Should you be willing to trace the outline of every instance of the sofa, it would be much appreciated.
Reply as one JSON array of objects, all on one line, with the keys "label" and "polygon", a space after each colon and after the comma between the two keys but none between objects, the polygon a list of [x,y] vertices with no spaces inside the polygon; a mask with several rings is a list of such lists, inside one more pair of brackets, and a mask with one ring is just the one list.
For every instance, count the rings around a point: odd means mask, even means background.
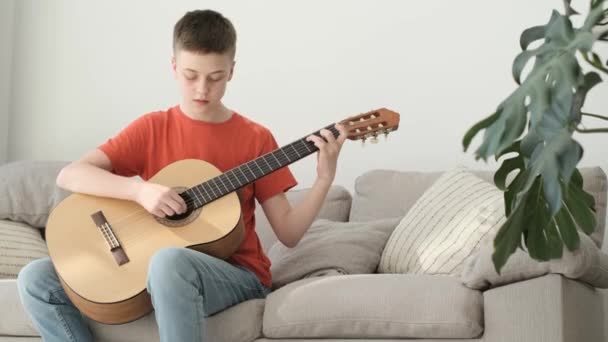
[{"label": "sofa", "polygon": [[[378,273],[376,258],[373,270],[365,274],[338,267],[320,267],[294,279],[278,272],[294,272],[288,263],[281,271],[274,267],[273,273],[286,280],[272,291],[267,298],[247,301],[218,313],[207,320],[208,341],[220,342],[279,341],[394,341],[406,339],[433,341],[452,339],[456,341],[503,342],[521,341],[544,342],[604,341],[603,295],[588,278],[574,276],[545,267],[542,272],[503,283],[496,282],[482,289],[470,288],[460,276],[416,273]],[[351,223],[364,227],[366,222],[389,221],[396,225],[443,173],[391,170],[370,170],[357,178],[352,192],[339,185],[332,186],[318,217],[318,222],[346,227]],[[22,162],[0,166],[0,190],[5,191],[0,207],[0,218],[7,226],[18,226],[38,234],[43,244],[44,221],[52,207],[65,196],[50,184],[62,166],[61,162]],[[0,342],[19,342],[40,341],[40,337],[19,302],[15,279],[5,278],[0,281]],[[154,316],[150,314],[142,319],[122,325],[105,325],[90,321],[90,325],[98,341],[159,341]],[[595,240],[601,243],[605,226],[607,180],[604,172],[598,167],[582,169],[585,187],[595,198],[597,225]],[[256,212],[257,228],[262,245],[275,264],[282,265],[277,255],[287,255],[290,251],[277,245],[276,239],[259,205]],[[307,189],[288,191],[289,202],[296,203],[302,199]],[[28,202],[37,207],[37,212],[16,213],[16,207],[28,208]],[[490,181],[493,173],[485,171],[473,171],[480,178]],[[40,248],[34,258],[44,256],[44,249]],[[6,238],[0,224],[0,241]],[[354,239],[355,234],[341,237]]]}]

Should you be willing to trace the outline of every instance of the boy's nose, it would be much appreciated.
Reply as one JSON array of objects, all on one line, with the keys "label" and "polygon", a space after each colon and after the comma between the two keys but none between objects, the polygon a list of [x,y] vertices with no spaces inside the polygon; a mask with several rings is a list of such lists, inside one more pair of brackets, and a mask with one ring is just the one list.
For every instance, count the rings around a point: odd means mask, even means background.
[{"label": "boy's nose", "polygon": [[208,85],[204,82],[200,82],[197,86],[195,90],[197,94],[199,94],[206,95],[208,92]]}]

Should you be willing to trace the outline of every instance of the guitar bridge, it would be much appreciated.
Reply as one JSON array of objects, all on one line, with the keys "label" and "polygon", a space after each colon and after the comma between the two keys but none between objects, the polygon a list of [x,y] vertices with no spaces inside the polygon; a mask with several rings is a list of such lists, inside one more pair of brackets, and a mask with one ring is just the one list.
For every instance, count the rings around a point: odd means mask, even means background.
[{"label": "guitar bridge", "polygon": [[95,224],[102,234],[105,240],[108,245],[110,251],[114,258],[116,262],[119,266],[127,263],[129,259],[124,250],[122,246],[118,240],[111,226],[102,211],[99,211],[91,215],[91,216]]}]

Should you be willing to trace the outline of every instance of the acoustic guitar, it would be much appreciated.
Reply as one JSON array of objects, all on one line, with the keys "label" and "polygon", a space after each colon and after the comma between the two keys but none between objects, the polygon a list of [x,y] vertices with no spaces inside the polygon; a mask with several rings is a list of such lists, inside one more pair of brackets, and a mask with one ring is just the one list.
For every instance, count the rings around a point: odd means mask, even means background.
[{"label": "acoustic guitar", "polygon": [[[239,247],[244,237],[244,230],[239,199],[236,191],[264,176],[318,151],[315,145],[303,138],[223,173],[212,165],[204,161],[192,159],[181,160],[166,166],[148,181],[175,188],[187,204],[188,210],[183,214],[160,218],[149,213],[135,202],[75,193],[63,200],[51,213],[47,225],[46,237],[50,256],[63,288],[75,306],[87,317],[105,324],[120,324],[135,320],[152,311],[151,299],[146,289],[146,283],[148,264],[154,253],[163,247],[186,247],[224,259],[230,257]],[[399,113],[382,108],[345,119],[341,122],[346,128],[350,140],[377,141],[377,136],[398,129]],[[333,124],[326,127],[337,137],[339,133]],[[319,131],[312,133],[320,136]]]}]

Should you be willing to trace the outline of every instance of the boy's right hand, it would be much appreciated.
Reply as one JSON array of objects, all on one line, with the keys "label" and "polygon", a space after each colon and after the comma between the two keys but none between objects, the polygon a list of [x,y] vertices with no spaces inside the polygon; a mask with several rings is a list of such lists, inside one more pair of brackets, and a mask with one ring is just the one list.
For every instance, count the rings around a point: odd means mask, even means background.
[{"label": "boy's right hand", "polygon": [[175,214],[180,214],[186,212],[187,208],[186,204],[182,197],[172,188],[158,184],[146,182],[142,182],[139,186],[136,196],[135,201],[143,207],[150,213],[159,217],[171,216]]}]

